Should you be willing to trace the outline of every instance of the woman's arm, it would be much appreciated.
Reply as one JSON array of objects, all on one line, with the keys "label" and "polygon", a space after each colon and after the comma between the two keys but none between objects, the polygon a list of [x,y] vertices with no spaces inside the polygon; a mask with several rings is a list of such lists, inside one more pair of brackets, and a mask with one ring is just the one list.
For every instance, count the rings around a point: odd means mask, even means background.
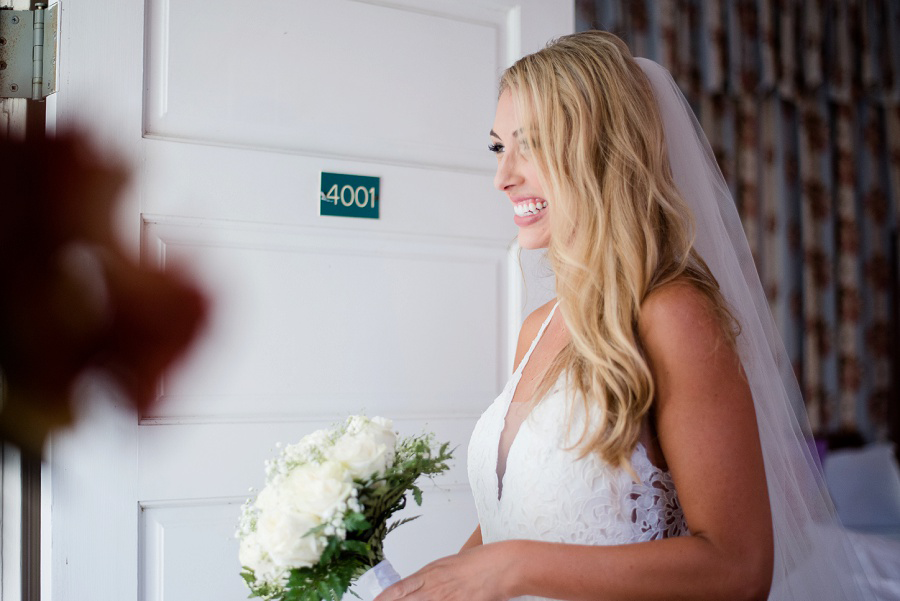
[{"label": "woman's arm", "polygon": [[772,533],[766,482],[752,398],[737,357],[728,344],[706,296],[688,284],[672,284],[652,294],[642,308],[639,331],[656,383],[655,407],[659,439],[692,535],[656,541],[616,546],[590,546],[523,541],[511,541],[482,545],[433,563],[387,590],[378,600],[499,600],[527,594],[575,601],[602,598],[622,600],[679,599],[705,600],[765,599],[771,582],[773,559]]}]

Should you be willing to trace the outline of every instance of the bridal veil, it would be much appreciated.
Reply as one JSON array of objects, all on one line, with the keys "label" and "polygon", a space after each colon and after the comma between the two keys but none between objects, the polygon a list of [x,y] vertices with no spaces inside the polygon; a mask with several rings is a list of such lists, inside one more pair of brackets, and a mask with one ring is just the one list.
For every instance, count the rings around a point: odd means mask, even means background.
[{"label": "bridal veil", "polygon": [[[654,62],[640,57],[637,61],[649,80],[662,117],[674,181],[695,216],[695,249],[707,263],[742,330],[736,344],[752,391],[763,453],[772,512],[775,553],[775,566],[770,601],[807,601],[900,599],[900,593],[887,591],[899,583],[883,581],[861,562],[848,532],[841,527],[826,488],[817,456],[813,454],[812,438],[798,385],[765,297],[735,204],[706,138],[689,105],[667,70]],[[735,529],[743,528],[740,515],[733,515]],[[895,562],[900,572],[900,555]]]}]

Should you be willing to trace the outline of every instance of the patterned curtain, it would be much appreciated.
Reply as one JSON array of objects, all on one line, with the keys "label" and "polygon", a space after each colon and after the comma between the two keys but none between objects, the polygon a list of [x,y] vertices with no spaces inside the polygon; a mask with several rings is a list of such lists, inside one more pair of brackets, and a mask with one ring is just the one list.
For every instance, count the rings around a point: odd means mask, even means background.
[{"label": "patterned curtain", "polygon": [[898,438],[900,419],[900,354],[897,233],[900,208],[900,2],[888,0],[577,0],[577,29],[605,29],[623,38],[635,55],[651,58],[668,68],[695,109],[735,197],[763,284],[803,390],[812,426],[819,435],[854,432],[868,440]]}]

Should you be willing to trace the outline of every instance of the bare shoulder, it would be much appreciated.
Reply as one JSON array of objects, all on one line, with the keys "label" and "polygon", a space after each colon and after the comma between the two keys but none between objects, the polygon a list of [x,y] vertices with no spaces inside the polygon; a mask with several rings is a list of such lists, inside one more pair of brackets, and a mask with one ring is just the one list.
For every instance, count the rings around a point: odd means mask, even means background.
[{"label": "bare shoulder", "polygon": [[514,366],[518,366],[544,322],[556,303],[556,298],[539,307],[527,316],[522,325],[520,331],[517,344]]},{"label": "bare shoulder", "polygon": [[669,464],[686,453],[678,447],[694,445],[697,439],[711,441],[724,436],[732,442],[722,442],[722,449],[738,440],[756,439],[755,412],[749,387],[737,353],[724,328],[713,300],[691,283],[676,282],[664,286],[650,294],[642,305],[638,326],[639,334],[655,384],[654,404],[663,451]]},{"label": "bare shoulder", "polygon": [[678,351],[677,355],[686,358],[682,353],[691,351],[699,353],[716,351],[727,344],[728,337],[722,325],[717,309],[710,298],[702,291],[689,282],[677,281],[665,285],[651,292],[642,303],[638,325],[640,338],[652,360],[659,353]]},{"label": "bare shoulder", "polygon": [[638,323],[638,333],[655,381],[657,411],[665,410],[666,406],[696,411],[703,402],[715,402],[725,396],[731,399],[728,403],[749,398],[741,363],[720,316],[720,312],[708,295],[691,283],[679,281],[667,284],[649,294],[642,305]]}]

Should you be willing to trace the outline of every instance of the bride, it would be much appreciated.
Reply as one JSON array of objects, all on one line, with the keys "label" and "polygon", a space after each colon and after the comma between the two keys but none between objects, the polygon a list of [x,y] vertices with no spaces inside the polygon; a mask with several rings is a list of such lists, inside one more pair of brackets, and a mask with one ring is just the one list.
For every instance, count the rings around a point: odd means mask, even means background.
[{"label": "bride", "polygon": [[760,286],[732,200],[701,131],[668,73],[653,62],[633,58],[620,39],[602,31],[563,37],[505,71],[489,145],[497,157],[496,187],[509,196],[522,248],[545,248],[556,277],[558,299],[536,310],[522,325],[512,379],[476,425],[469,447],[469,472],[480,524],[458,554],[438,560],[386,590],[376,601],[500,600],[523,596],[562,599],[720,599],[835,600],[876,598],[847,535],[838,527],[817,465],[808,451],[806,418],[792,411],[803,404]]}]

